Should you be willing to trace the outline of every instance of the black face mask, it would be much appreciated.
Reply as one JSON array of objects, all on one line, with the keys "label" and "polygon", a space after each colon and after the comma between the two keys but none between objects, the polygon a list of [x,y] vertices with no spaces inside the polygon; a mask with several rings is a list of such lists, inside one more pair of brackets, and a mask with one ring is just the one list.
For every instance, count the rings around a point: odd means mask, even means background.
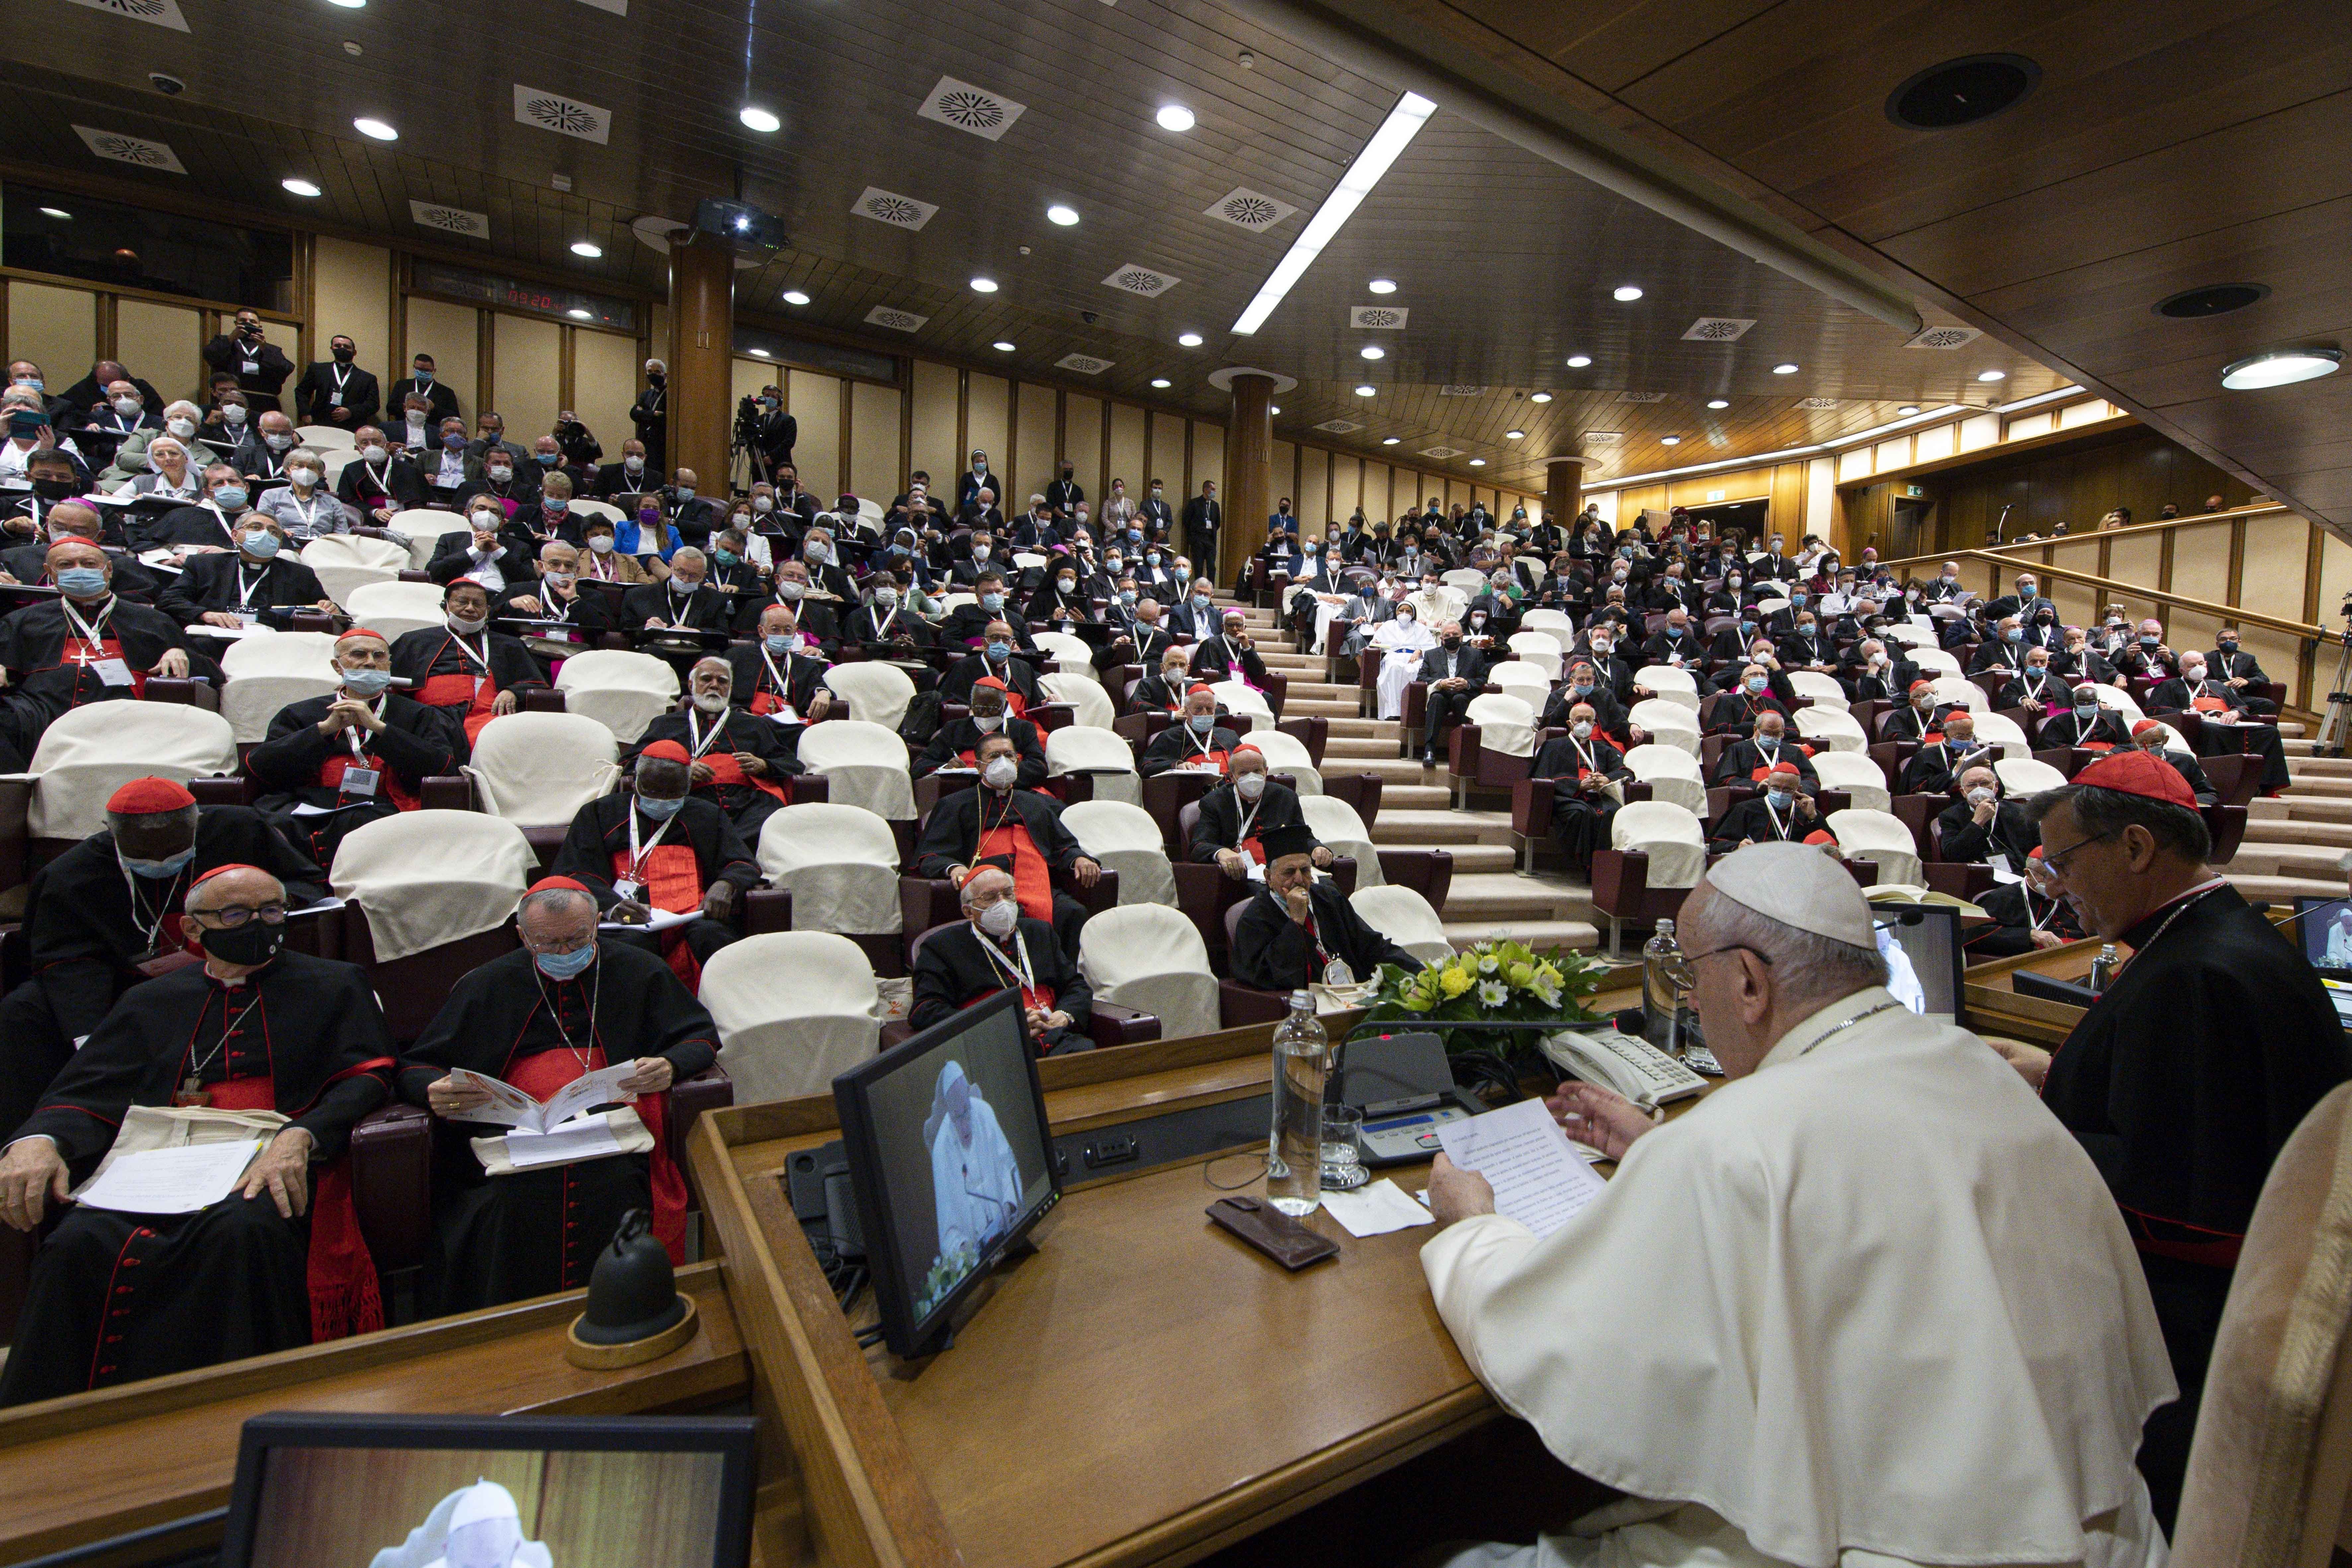
[{"label": "black face mask", "polygon": [[259,965],[277,954],[284,940],[283,922],[273,925],[257,917],[234,929],[203,929],[198,939],[205,952],[226,963],[241,965]]},{"label": "black face mask", "polygon": [[68,500],[77,493],[79,486],[71,479],[37,479],[31,481],[33,492],[42,500],[54,502]]},{"label": "black face mask", "polygon": [[1463,638],[1459,637],[1448,637],[1444,639],[1444,646],[1449,649],[1458,648],[1462,644]]},{"label": "black face mask", "polygon": [[332,358],[339,363],[349,363],[355,358],[355,349],[339,346],[331,350]]},{"label": "black face mask", "polygon": [[647,380],[650,385],[659,387],[665,384],[667,378],[665,374],[648,374]]}]

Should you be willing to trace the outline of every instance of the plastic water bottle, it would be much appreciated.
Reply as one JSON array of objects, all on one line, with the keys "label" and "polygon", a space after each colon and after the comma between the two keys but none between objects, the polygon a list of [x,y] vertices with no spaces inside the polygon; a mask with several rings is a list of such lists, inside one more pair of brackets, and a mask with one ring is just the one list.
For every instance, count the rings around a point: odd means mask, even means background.
[{"label": "plastic water bottle", "polygon": [[2103,945],[2092,966],[2088,980],[2089,988],[2095,1001],[2105,993],[2118,962],[2117,948],[2113,942]]},{"label": "plastic water bottle", "polygon": [[1687,1047],[1686,1021],[1689,1016],[1688,974],[1671,919],[1661,919],[1643,949],[1643,983],[1645,1038],[1671,1055],[1680,1057]]},{"label": "plastic water bottle", "polygon": [[1298,1218],[1313,1212],[1320,1205],[1321,1120],[1330,1055],[1327,1031],[1317,1017],[1312,992],[1303,989],[1292,993],[1289,1014],[1275,1030],[1272,1040],[1271,1109],[1267,1184],[1268,1201],[1280,1212]]}]

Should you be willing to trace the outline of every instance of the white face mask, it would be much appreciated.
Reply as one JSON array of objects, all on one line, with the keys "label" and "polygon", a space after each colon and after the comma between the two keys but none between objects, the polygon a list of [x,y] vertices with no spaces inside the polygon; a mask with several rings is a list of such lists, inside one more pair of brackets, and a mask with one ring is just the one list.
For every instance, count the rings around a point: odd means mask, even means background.
[{"label": "white face mask", "polygon": [[1012,758],[1001,754],[991,759],[982,771],[983,781],[992,788],[999,790],[1009,790],[1017,779],[1019,764]]},{"label": "white face mask", "polygon": [[224,406],[220,411],[223,423],[231,427],[236,427],[243,426],[247,418],[247,410],[242,405],[232,405]]},{"label": "white face mask", "polygon": [[487,624],[487,617],[470,618],[459,616],[453,611],[446,616],[446,623],[451,630],[461,635],[470,636],[481,631]]},{"label": "white face mask", "polygon": [[1006,898],[988,906],[978,914],[975,921],[981,930],[990,936],[1000,941],[1012,935],[1016,927],[1019,917],[1019,906],[1014,900]]},{"label": "white face mask", "polygon": [[1589,740],[1592,731],[1592,725],[1590,721],[1580,721],[1571,726],[1571,735],[1578,741]]},{"label": "white face mask", "polygon": [[297,486],[306,488],[317,485],[321,476],[321,470],[302,467],[298,467],[288,469],[289,479]]},{"label": "white face mask", "polygon": [[370,445],[360,448],[360,456],[363,460],[371,462],[381,462],[387,457],[387,448],[381,445]]},{"label": "white face mask", "polygon": [[1236,775],[1234,785],[1237,795],[1244,801],[1255,802],[1263,795],[1266,783],[1265,774],[1253,771]]},{"label": "white face mask", "polygon": [[184,416],[176,416],[166,421],[166,430],[174,437],[184,441],[193,437],[196,429],[195,422]]}]

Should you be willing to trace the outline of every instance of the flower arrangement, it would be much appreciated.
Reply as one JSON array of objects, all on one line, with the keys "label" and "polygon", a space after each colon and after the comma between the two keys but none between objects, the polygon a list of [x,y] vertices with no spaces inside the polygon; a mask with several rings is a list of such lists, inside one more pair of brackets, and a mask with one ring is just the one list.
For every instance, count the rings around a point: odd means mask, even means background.
[{"label": "flower arrangement", "polygon": [[1539,953],[1514,941],[1475,942],[1446,963],[1410,973],[1392,963],[1381,966],[1381,989],[1367,1016],[1370,1020],[1474,1022],[1592,1021],[1580,1001],[1597,991],[1608,965],[1586,955],[1562,951]]},{"label": "flower arrangement", "polygon": [[919,1319],[928,1314],[940,1299],[948,1295],[979,1263],[975,1250],[967,1244],[938,1255],[928,1271],[918,1293],[914,1312]]}]

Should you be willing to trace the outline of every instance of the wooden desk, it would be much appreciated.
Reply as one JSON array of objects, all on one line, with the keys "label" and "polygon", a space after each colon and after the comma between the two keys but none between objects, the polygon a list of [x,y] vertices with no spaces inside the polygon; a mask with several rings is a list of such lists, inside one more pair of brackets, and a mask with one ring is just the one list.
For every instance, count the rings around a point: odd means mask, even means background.
[{"label": "wooden desk", "polygon": [[2000,1035],[2052,1047],[2063,1043],[2086,1008],[2018,993],[2011,977],[2019,970],[2029,970],[2053,979],[2078,980],[2087,976],[2102,944],[2095,938],[1970,966],[1964,973],[1965,1002],[1971,1028],[1979,1035]]}]

